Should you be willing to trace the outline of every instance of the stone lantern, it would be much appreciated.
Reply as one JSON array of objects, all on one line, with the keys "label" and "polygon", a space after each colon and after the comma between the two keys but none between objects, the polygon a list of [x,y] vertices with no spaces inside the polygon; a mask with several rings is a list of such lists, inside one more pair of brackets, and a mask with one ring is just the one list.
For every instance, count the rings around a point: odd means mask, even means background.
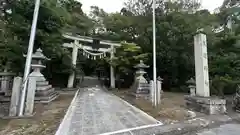
[{"label": "stone lantern", "polygon": [[41,49],[39,48],[32,56],[32,62],[31,66],[33,70],[33,72],[28,76],[35,77],[36,81],[36,85],[35,100],[36,101],[43,103],[47,103],[50,102],[58,97],[60,95],[55,91],[54,87],[53,89],[51,84],[50,86],[48,80],[47,82],[44,76],[41,72],[42,68],[43,69],[47,67],[44,65],[43,66],[43,61],[48,60],[50,60],[43,54]]},{"label": "stone lantern", "polygon": [[133,83],[132,90],[134,91],[134,95],[137,97],[147,97],[148,99],[150,91],[150,87],[147,80],[145,79],[144,74],[145,74],[147,73],[143,70],[150,67],[146,65],[145,65],[141,59],[140,63],[133,67],[139,70],[136,71],[136,72],[134,84]]},{"label": "stone lantern", "polygon": [[45,56],[43,54],[41,49],[39,48],[32,56],[32,62],[31,67],[33,70],[33,72],[31,74],[32,77],[36,77],[37,80],[35,81],[46,81],[45,77],[44,76],[41,72],[42,69],[47,68],[45,67],[47,66],[43,65],[43,61],[47,60],[51,60],[49,59]]},{"label": "stone lantern", "polygon": [[195,80],[193,78],[189,78],[191,79],[186,82],[187,83],[190,90],[190,96],[195,96],[196,94],[196,87]]},{"label": "stone lantern", "polygon": [[141,59],[140,62],[140,63],[133,67],[139,70],[136,71],[136,73],[135,80],[139,80],[140,82],[147,83],[147,81],[144,77],[143,75],[147,73],[143,70],[150,67],[146,65],[145,65]]}]

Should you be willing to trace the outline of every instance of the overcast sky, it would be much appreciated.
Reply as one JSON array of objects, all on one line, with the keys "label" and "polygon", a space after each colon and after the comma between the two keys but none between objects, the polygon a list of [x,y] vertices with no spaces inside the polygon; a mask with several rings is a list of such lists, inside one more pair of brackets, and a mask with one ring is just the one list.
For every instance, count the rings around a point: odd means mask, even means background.
[{"label": "overcast sky", "polygon": [[[90,10],[90,6],[97,6],[104,9],[104,11],[109,12],[113,12],[120,11],[123,6],[123,4],[125,0],[79,0],[83,5],[83,11],[85,12],[89,12]],[[220,6],[222,4],[223,0],[202,0],[202,4],[203,8],[208,9],[211,11],[212,11],[216,8]]]}]

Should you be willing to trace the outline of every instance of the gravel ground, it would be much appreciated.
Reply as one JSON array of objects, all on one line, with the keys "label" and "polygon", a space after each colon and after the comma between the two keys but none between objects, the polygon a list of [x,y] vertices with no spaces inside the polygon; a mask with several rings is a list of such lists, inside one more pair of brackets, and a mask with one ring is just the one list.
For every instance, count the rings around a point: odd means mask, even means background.
[{"label": "gravel ground", "polygon": [[36,104],[35,107],[35,111],[36,113],[34,117],[26,119],[18,119],[6,120],[0,119],[0,135],[54,135],[59,125],[61,120],[64,116],[67,109],[73,97],[73,94],[69,95],[60,95],[60,97],[54,101],[48,104]]}]

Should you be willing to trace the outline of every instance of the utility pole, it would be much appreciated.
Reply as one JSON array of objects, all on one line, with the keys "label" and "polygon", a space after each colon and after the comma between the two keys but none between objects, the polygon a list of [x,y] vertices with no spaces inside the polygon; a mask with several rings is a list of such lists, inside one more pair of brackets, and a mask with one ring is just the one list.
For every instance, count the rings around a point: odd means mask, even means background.
[{"label": "utility pole", "polygon": [[157,85],[157,80],[156,65],[156,31],[155,16],[156,0],[153,0],[153,78],[154,84],[153,82],[154,86],[154,93],[155,91],[154,96],[154,100],[155,98],[154,102],[155,108],[157,105],[157,92],[158,94],[157,89],[156,83]]},{"label": "utility pole", "polygon": [[19,116],[23,116],[25,103],[26,93],[27,89],[28,77],[30,72],[32,57],[33,50],[35,37],[37,24],[39,10],[40,4],[40,0],[35,0],[35,7],[33,17],[32,25],[31,29],[31,33],[29,41],[28,50],[26,60],[24,73],[23,82],[23,87],[21,87],[21,94],[19,110]]}]

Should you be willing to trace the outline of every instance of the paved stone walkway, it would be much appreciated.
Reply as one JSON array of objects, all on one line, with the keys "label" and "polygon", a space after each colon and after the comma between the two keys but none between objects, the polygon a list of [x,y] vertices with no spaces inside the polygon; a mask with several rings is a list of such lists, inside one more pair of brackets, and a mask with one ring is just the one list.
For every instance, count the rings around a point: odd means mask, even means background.
[{"label": "paved stone walkway", "polygon": [[60,131],[62,135],[90,135],[99,134],[121,130],[131,128],[137,127],[145,125],[156,124],[158,121],[148,115],[144,114],[143,112],[136,108],[130,105],[116,96],[105,91],[98,87],[87,88],[81,89],[74,102],[73,108],[68,116],[68,123],[60,129],[65,131]]},{"label": "paved stone walkway", "polygon": [[197,134],[198,135],[240,135],[240,124],[227,124],[223,125],[217,128],[213,128],[213,129],[203,131]]}]

